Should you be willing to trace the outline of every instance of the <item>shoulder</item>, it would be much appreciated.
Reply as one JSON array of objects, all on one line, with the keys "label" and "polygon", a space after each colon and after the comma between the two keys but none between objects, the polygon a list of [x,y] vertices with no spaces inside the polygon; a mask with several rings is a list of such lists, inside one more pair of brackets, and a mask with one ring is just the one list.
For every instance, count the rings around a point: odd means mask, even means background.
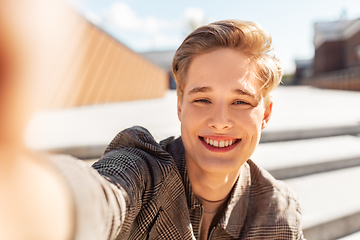
[{"label": "shoulder", "polygon": [[294,201],[298,201],[298,197],[296,193],[284,182],[276,179],[266,170],[259,166],[249,159],[247,162],[249,164],[251,176],[251,180],[252,194],[261,196],[262,195],[270,196],[274,196],[278,197],[274,199],[274,197],[268,200],[275,200],[279,198],[287,198]]},{"label": "shoulder", "polygon": [[126,238],[133,234],[139,238],[148,234],[155,234],[148,231],[151,229],[158,229],[157,224],[162,224],[161,228],[168,226],[180,214],[173,216],[177,212],[183,213],[187,206],[185,193],[180,174],[172,157],[165,149],[166,142],[157,143],[148,131],[141,127],[133,127],[120,132],[109,145],[105,152],[103,157],[97,162],[93,166],[99,173],[116,186],[125,191],[125,200],[127,208],[126,212],[125,223],[118,238]]},{"label": "shoulder", "polygon": [[101,163],[105,161],[114,160],[118,160],[123,163],[125,162],[129,164],[134,163],[140,160],[157,161],[164,163],[165,165],[171,163],[171,158],[170,154],[166,152],[162,146],[156,141],[148,130],[142,127],[137,126],[129,128],[122,131],[117,134],[107,147],[102,157],[99,161],[94,164],[94,168],[98,168]]},{"label": "shoulder", "polygon": [[286,232],[291,235],[298,236],[302,235],[301,226],[301,209],[298,196],[285,182],[277,180],[268,172],[264,169],[260,167],[250,160],[247,163],[249,164],[251,173],[251,183],[249,199],[249,208],[252,213],[253,221],[251,225],[260,226],[264,226]]},{"label": "shoulder", "polygon": [[108,146],[104,153],[103,157],[91,166],[97,170],[100,174],[109,178],[113,181],[119,183],[128,184],[132,182],[136,182],[138,186],[144,186],[145,181],[151,181],[155,184],[162,182],[170,174],[177,169],[170,154],[158,143],[156,141],[147,129],[137,126],[126,129],[117,134]]}]

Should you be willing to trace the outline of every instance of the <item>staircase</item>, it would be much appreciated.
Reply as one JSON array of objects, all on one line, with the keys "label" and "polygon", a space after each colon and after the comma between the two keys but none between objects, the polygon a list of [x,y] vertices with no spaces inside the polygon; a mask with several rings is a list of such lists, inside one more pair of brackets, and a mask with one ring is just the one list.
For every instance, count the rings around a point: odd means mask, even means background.
[{"label": "staircase", "polygon": [[[263,132],[260,144],[251,159],[272,173],[277,179],[284,180],[297,192],[300,198],[303,212],[303,228],[305,237],[309,240],[321,240],[340,239],[345,240],[360,239],[360,92],[325,90],[301,86],[303,87],[280,87],[273,93],[274,103],[273,115],[268,126]],[[176,95],[174,91],[170,91],[164,99],[102,105],[42,113],[36,116],[29,129],[29,138],[30,146],[35,149],[43,149],[54,152],[71,154],[82,159],[87,159],[89,163],[101,156],[106,146],[119,130],[135,125],[144,126],[150,130],[158,140],[171,135],[179,135],[180,126],[176,114]]]},{"label": "staircase", "polygon": [[[327,240],[334,239],[351,240],[360,239],[360,132],[360,120],[353,115],[360,113],[360,98],[354,96],[360,93],[312,89],[308,89],[304,97],[308,98],[312,91],[316,91],[321,95],[331,93],[334,99],[328,101],[342,101],[352,96],[342,97],[347,94],[353,95],[354,99],[350,107],[343,104],[333,104],[333,110],[321,108],[321,104],[312,99],[319,112],[315,113],[314,105],[305,112],[303,108],[299,108],[302,116],[299,120],[304,122],[311,120],[312,124],[297,123],[297,127],[270,129],[264,133],[260,144],[252,157],[254,161],[268,170],[273,176],[286,182],[297,192],[300,198],[303,212],[303,228],[305,237],[309,240]],[[286,99],[285,95],[289,94],[287,99],[292,99],[289,92],[283,92],[282,100]],[[296,114],[292,109],[287,114]],[[282,108],[282,114],[286,114],[286,109]],[[308,99],[303,104],[309,104]],[[339,107],[341,114],[337,115]],[[325,95],[322,102],[327,99]],[[318,116],[316,120],[313,115]],[[328,118],[332,118],[329,123]]]},{"label": "staircase", "polygon": [[309,240],[321,240],[338,239],[347,235],[355,233],[360,230],[360,193],[359,189],[360,179],[360,137],[346,134],[344,135],[295,140],[261,143],[252,158],[256,162],[268,170],[274,176],[287,182],[298,194],[300,198],[303,211],[303,228],[305,237]]}]

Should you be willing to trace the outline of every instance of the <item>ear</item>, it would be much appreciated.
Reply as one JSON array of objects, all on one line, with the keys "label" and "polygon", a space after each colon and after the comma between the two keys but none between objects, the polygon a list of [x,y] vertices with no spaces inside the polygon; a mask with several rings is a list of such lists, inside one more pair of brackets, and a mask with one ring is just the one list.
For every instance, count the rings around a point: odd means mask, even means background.
[{"label": "ear", "polygon": [[273,102],[272,100],[268,100],[269,102],[265,105],[265,109],[263,118],[262,122],[262,126],[261,126],[263,130],[267,125],[267,124],[270,119],[272,112]]},{"label": "ear", "polygon": [[182,100],[179,96],[177,99],[177,112],[179,121],[181,122],[181,112]]}]

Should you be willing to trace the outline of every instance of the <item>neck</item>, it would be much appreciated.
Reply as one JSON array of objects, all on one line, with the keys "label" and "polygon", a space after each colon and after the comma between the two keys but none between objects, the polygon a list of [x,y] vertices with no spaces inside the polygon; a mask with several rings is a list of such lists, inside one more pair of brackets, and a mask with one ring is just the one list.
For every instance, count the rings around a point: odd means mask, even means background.
[{"label": "neck", "polygon": [[239,176],[239,171],[230,173],[222,174],[207,172],[197,167],[193,166],[188,166],[192,164],[187,162],[186,161],[186,166],[190,182],[192,186],[193,193],[200,198],[205,200],[214,202],[215,201],[220,201],[227,198]]}]

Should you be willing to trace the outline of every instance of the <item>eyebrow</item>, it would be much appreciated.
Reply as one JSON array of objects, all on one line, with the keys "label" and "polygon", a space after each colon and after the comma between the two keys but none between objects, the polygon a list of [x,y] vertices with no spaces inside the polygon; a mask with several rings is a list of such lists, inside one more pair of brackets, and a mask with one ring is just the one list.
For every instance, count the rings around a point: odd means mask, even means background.
[{"label": "eyebrow", "polygon": [[248,91],[241,89],[237,89],[233,90],[234,93],[238,95],[247,95],[255,99],[257,99],[256,95]]},{"label": "eyebrow", "polygon": [[192,89],[189,91],[189,94],[202,93],[207,92],[211,92],[212,90],[212,88],[210,87],[196,87]]},{"label": "eyebrow", "polygon": [[[195,87],[189,91],[189,94],[201,93],[210,92],[214,90],[210,87]],[[256,99],[256,95],[248,91],[241,89],[235,89],[233,90],[234,94],[239,95],[247,95],[251,97]]]}]

